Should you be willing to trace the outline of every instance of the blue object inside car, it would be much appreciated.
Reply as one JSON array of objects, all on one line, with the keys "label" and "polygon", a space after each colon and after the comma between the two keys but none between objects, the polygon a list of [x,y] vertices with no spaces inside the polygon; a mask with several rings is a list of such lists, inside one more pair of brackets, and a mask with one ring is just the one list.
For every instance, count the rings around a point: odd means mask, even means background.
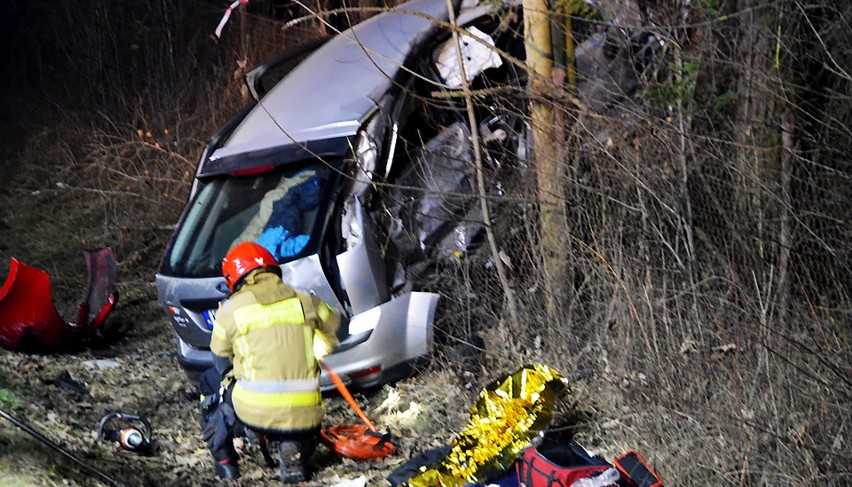
[{"label": "blue object inside car", "polygon": [[264,230],[256,242],[265,248],[279,261],[299,254],[305,247],[310,239],[310,235],[302,233],[303,221],[303,213],[309,212],[318,207],[321,201],[320,180],[315,176],[295,186],[282,198],[274,203],[271,215]]},{"label": "blue object inside car", "polygon": [[305,234],[290,236],[289,232],[282,226],[275,226],[264,230],[264,231],[258,239],[257,243],[267,249],[278,262],[282,259],[294,256],[300,253],[308,243],[310,236]]}]

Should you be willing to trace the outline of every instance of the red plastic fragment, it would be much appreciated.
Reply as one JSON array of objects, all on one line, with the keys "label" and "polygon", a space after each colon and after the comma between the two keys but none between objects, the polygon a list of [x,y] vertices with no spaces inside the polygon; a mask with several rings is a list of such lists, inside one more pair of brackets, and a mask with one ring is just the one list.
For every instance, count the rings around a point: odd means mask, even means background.
[{"label": "red plastic fragment", "polygon": [[6,348],[18,348],[25,340],[49,347],[58,347],[70,334],[71,327],[59,316],[52,302],[49,276],[45,272],[20,262],[12,257],[10,264],[10,271],[5,283],[0,290],[0,341]]},{"label": "red plastic fragment", "polygon": [[88,285],[83,301],[80,306],[80,315],[85,317],[85,320],[78,317],[77,326],[86,328],[90,331],[98,330],[117,301],[118,295],[115,289],[115,283],[117,279],[116,263],[112,249],[107,248],[83,252],[88,270]]},{"label": "red plastic fragment", "polygon": [[0,344],[11,349],[32,347],[54,349],[72,344],[74,339],[85,338],[99,329],[116,303],[118,295],[114,288],[117,277],[115,258],[110,248],[84,252],[88,273],[88,283],[86,293],[77,313],[76,321],[68,323],[59,316],[51,298],[50,279],[47,273],[12,258],[10,262],[10,272],[0,292]]}]

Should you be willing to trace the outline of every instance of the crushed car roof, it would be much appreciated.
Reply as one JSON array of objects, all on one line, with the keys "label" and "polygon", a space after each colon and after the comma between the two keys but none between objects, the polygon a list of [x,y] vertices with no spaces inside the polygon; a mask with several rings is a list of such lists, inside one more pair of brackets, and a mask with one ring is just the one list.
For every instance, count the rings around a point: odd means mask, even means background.
[{"label": "crushed car roof", "polygon": [[373,17],[338,35],[311,55],[271,90],[237,127],[226,143],[212,154],[210,161],[250,152],[265,151],[272,148],[312,141],[334,139],[355,135],[362,122],[376,109],[378,99],[392,87],[393,79],[414,48],[431,34],[437,26],[433,19],[445,21],[448,15],[445,0],[416,0]]}]

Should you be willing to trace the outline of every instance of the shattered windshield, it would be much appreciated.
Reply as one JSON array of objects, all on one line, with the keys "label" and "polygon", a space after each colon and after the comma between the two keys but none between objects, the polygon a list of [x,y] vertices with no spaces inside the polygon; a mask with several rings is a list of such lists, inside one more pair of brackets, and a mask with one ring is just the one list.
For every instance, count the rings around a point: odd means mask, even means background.
[{"label": "shattered windshield", "polygon": [[315,252],[322,229],[322,215],[326,214],[330,190],[331,171],[324,164],[296,170],[278,171],[245,177],[225,176],[217,177],[202,183],[175,238],[174,244],[164,261],[163,271],[168,274],[183,277],[216,277],[221,275],[221,259],[233,246],[242,241],[254,241],[265,247],[281,264]]}]

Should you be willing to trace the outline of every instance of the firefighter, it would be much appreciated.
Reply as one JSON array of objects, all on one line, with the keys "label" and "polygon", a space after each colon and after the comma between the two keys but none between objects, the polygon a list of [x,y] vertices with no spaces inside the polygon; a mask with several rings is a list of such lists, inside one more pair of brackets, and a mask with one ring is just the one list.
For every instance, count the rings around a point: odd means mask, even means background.
[{"label": "firefighter", "polygon": [[216,474],[223,478],[239,478],[239,470],[233,440],[243,426],[278,443],[280,477],[286,484],[307,480],[307,462],[316,447],[323,412],[319,386],[320,368],[317,360],[330,351],[337,343],[336,333],[340,319],[339,312],[312,294],[293,289],[282,283],[280,266],[265,248],[253,242],[242,242],[235,246],[222,261],[222,271],[231,294],[220,303],[212,331],[211,348],[214,355],[214,367],[205,373],[200,384],[204,438],[216,462]]}]

